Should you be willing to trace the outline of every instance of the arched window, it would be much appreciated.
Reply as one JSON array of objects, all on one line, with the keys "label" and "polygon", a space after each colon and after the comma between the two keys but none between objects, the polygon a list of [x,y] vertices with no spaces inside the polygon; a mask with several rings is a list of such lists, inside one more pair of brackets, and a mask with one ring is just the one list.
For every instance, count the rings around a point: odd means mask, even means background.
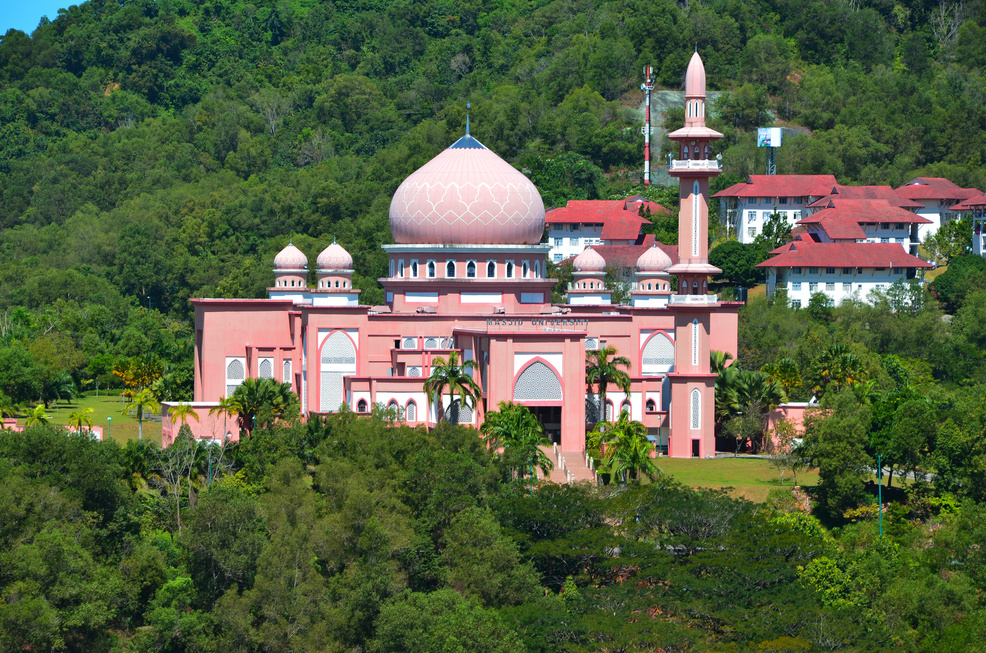
[{"label": "arched window", "polygon": [[344,333],[340,331],[335,331],[327,338],[321,348],[320,367],[320,412],[333,412],[338,410],[340,405],[345,401],[344,381],[342,377],[356,373],[356,351],[352,340]]},{"label": "arched window", "polygon": [[404,260],[400,260],[398,264],[398,277],[403,278],[405,274],[404,264]]},{"label": "arched window", "polygon": [[364,413],[368,411],[368,405],[365,399],[360,399],[357,404],[357,412]]},{"label": "arched window", "polygon": [[335,287],[338,288],[339,286],[340,285],[338,280],[336,280],[335,283]]},{"label": "arched window", "polygon": [[471,424],[473,420],[472,408],[467,404],[463,404],[460,399],[455,399],[445,411],[445,418],[451,425],[464,424]]},{"label": "arched window", "polygon": [[686,144],[683,149],[683,159],[688,159],[689,157],[689,148]]},{"label": "arched window", "polygon": [[700,429],[701,425],[701,393],[696,387],[691,393],[691,397],[690,408],[691,412],[690,419],[690,423],[691,429]]},{"label": "arched window", "polygon": [[411,260],[411,278],[418,278],[418,260]]},{"label": "arched window", "polygon": [[508,261],[506,264],[506,272],[505,274],[506,278],[513,278],[514,272],[514,265],[512,261]]},{"label": "arched window", "polygon": [[387,403],[387,410],[397,413],[398,419],[400,419],[400,409],[399,405],[396,400],[392,399]]},{"label": "arched window", "polygon": [[709,145],[705,145],[705,157],[706,159],[710,159],[711,150]]},{"label": "arched window", "polygon": [[227,367],[227,379],[234,380],[243,380],[245,375],[243,363],[238,360],[232,360]]},{"label": "arched window", "polygon": [[607,400],[606,404],[605,413],[605,421],[610,422],[614,421],[614,406],[612,401]]},{"label": "arched window", "polygon": [[258,379],[273,379],[273,361],[270,359],[261,359],[258,368]]},{"label": "arched window", "polygon": [[405,412],[405,416],[407,421],[416,421],[416,403],[412,400],[407,403]]},{"label": "arched window", "polygon": [[529,274],[529,265],[528,261],[524,261],[522,264],[522,277],[524,278],[528,278]]},{"label": "arched window", "polygon": [[448,261],[446,265],[446,278],[455,278],[455,261]]},{"label": "arched window", "polygon": [[651,283],[648,283],[647,285],[647,289],[650,290],[652,289],[652,287]]},{"label": "arched window", "polygon": [[541,361],[534,361],[519,375],[515,383],[513,395],[514,401],[521,402],[544,401],[561,401],[563,397],[561,383],[557,375],[548,365]]},{"label": "arched window", "polygon": [[631,417],[631,405],[629,401],[625,399],[622,403],[620,410],[621,414],[625,412],[628,418]]},{"label": "arched window", "polygon": [[436,275],[436,265],[434,261],[428,261],[427,266],[427,274],[428,278],[434,278]]},{"label": "arched window", "polygon": [[674,363],[674,345],[670,339],[662,333],[657,333],[648,340],[642,353],[641,363],[643,376],[664,374],[672,370]]},{"label": "arched window", "polygon": [[284,360],[283,363],[283,383],[292,383],[292,364],[290,360]]},{"label": "arched window", "polygon": [[489,261],[487,264],[487,272],[486,274],[487,278],[495,278],[496,274],[496,263],[493,261]]},{"label": "arched window", "polygon": [[646,403],[646,412],[650,413],[657,412],[657,408],[656,403],[653,399],[648,399]]},{"label": "arched window", "polygon": [[541,271],[540,267],[540,263],[539,261],[535,261],[534,268],[534,277],[536,278],[540,278]]},{"label": "arched window", "polygon": [[473,261],[468,261],[466,268],[466,274],[467,278],[476,278],[476,263]]}]

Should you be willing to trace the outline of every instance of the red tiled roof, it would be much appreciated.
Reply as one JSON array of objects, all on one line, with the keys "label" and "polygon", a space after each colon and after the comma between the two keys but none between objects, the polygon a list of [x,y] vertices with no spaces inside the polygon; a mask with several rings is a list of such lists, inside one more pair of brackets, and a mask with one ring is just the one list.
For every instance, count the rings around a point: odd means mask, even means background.
[{"label": "red tiled roof", "polygon": [[913,200],[930,199],[941,199],[966,200],[981,194],[978,189],[970,188],[962,188],[945,178],[931,178],[917,177],[895,191],[900,195]]},{"label": "red tiled roof", "polygon": [[894,267],[911,268],[932,268],[931,264],[905,252],[900,244],[894,243],[819,243],[796,241],[785,245],[775,250],[776,256],[761,263],[756,267],[835,267],[880,268]]},{"label": "red tiled roof", "polygon": [[811,208],[826,207],[831,199],[852,199],[856,200],[871,199],[880,199],[887,200],[890,205],[908,209],[919,209],[925,207],[920,203],[909,199],[898,194],[889,186],[848,186],[836,185],[822,198],[808,205]]},{"label": "red tiled roof", "polygon": [[828,194],[838,183],[833,175],[750,175],[747,182],[734,185],[713,195],[713,197],[796,197],[819,196]]},{"label": "red tiled roof", "polygon": [[893,206],[887,199],[841,199],[837,196],[827,202],[824,209],[818,211],[800,220],[797,224],[812,224],[834,219],[839,220],[848,220],[859,223],[872,224],[898,223],[917,224],[931,224],[930,220],[898,206]]},{"label": "red tiled roof", "polygon": [[[566,206],[553,209],[546,212],[546,224],[603,224],[601,238],[604,240],[637,240],[644,225],[651,224],[648,220],[639,216],[636,211],[627,210],[628,200],[570,200]],[[658,204],[651,203],[661,209],[666,210]]]},{"label": "red tiled roof", "polygon": [[986,208],[986,193],[970,198],[952,206],[950,210],[959,212],[966,211],[971,211],[977,208]]}]

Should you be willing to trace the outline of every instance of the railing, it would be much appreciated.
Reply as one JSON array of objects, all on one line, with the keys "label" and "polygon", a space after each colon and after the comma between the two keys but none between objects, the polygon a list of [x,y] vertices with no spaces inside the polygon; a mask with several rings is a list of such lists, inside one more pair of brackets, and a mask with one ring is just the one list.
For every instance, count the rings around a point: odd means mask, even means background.
[{"label": "railing", "polygon": [[690,305],[702,305],[715,304],[719,301],[717,295],[670,295],[669,304]]},{"label": "railing", "polygon": [[671,161],[671,170],[717,170],[721,169],[721,162],[715,159],[686,159],[678,160],[676,159]]}]

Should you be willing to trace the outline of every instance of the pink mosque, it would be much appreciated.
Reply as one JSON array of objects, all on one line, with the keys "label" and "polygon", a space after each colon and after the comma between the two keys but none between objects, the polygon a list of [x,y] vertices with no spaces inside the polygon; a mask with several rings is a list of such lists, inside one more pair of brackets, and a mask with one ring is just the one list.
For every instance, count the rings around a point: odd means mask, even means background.
[{"label": "pink mosque", "polygon": [[[656,245],[639,256],[630,305],[614,305],[604,284],[605,260],[591,247],[574,259],[574,277],[565,306],[550,303],[554,280],[546,277],[545,208],[533,183],[469,134],[468,120],[465,135],[403,181],[393,197],[389,215],[394,244],[383,246],[389,257],[389,277],[380,280],[386,292],[385,306],[360,305],[359,290],[352,288],[353,257],[335,241],[316,258],[317,285],[308,288],[308,258],[291,244],[274,258],[274,282],[267,299],[195,299],[195,406],[202,422],[190,423],[198,438],[238,437],[235,420],[206,413],[247,378],[273,378],[290,384],[300,397],[303,414],[349,410],[367,414],[376,404],[398,409],[403,421],[412,425],[435,425],[439,415],[422,388],[434,360],[455,351],[478,364],[475,377],[483,392],[476,406],[461,405],[450,396],[443,398],[447,418],[477,428],[500,401],[515,401],[532,409],[559,450],[581,458],[587,429],[601,419],[614,420],[623,409],[646,426],[659,450],[673,457],[702,457],[714,455],[714,375],[710,370],[710,349],[736,354],[738,303],[722,302],[707,292],[708,276],[720,271],[707,263],[708,181],[722,171],[710,148],[723,135],[705,126],[705,70],[697,52],[686,70],[686,125],[668,136],[679,144],[679,156],[669,171],[680,183],[679,261],[674,262]],[[585,384],[585,352],[609,345],[631,361],[629,394],[609,386],[605,407]],[[172,439],[172,424],[164,417],[164,444]],[[672,291],[671,275],[678,277],[677,291]]]}]

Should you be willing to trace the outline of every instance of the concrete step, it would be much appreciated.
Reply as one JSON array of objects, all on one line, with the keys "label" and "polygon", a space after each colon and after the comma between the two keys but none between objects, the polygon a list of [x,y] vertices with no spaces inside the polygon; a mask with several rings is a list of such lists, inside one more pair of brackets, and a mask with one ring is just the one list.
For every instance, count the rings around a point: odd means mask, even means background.
[{"label": "concrete step", "polygon": [[[587,482],[596,483],[594,472],[587,466],[584,452],[578,451],[571,451],[567,452],[558,450],[556,446],[544,446],[540,448],[555,465],[547,479],[550,482],[562,484],[570,482]],[[537,472],[539,479],[544,477],[539,469]]]}]

